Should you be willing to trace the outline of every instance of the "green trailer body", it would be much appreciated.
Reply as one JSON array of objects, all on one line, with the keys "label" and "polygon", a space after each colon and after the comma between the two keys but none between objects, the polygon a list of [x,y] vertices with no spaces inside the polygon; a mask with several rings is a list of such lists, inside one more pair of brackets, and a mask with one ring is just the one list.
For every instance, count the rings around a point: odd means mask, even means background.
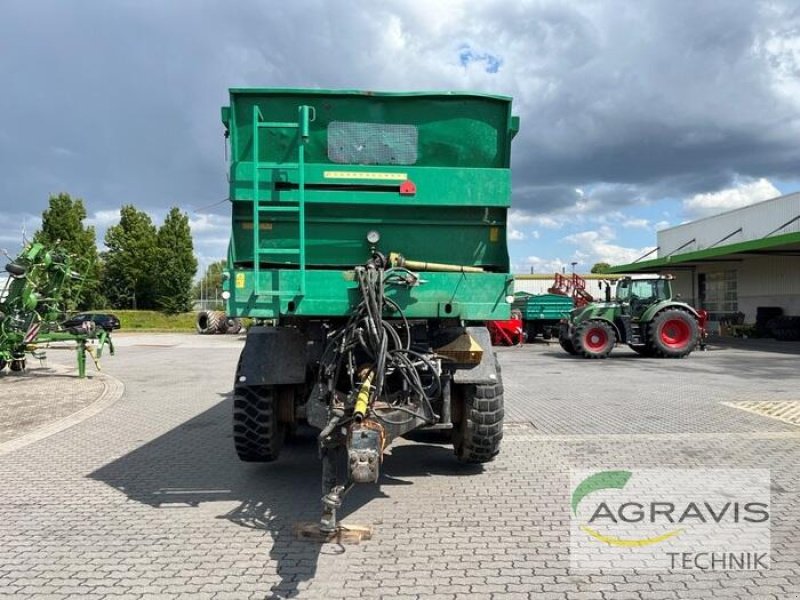
[{"label": "green trailer body", "polygon": [[[510,198],[510,144],[520,124],[511,114],[511,98],[471,93],[385,93],[348,91],[274,89],[232,89],[229,106],[222,108],[222,118],[230,143],[230,199],[232,203],[232,232],[229,248],[228,315],[278,320],[282,317],[345,317],[351,313],[358,296],[353,269],[368,258],[373,247],[386,254],[397,253],[411,260],[474,267],[482,272],[453,272],[419,271],[423,284],[397,294],[394,299],[409,318],[457,318],[468,321],[509,318],[510,307],[506,299],[512,288],[506,241],[506,221]],[[365,235],[372,230],[380,234],[380,242],[372,246]]]},{"label": "green trailer body", "polygon": [[564,318],[568,317],[570,312],[574,307],[573,301],[570,297],[556,294],[530,294],[526,292],[518,292],[514,294],[514,301],[512,305],[512,309],[519,310],[524,321],[542,320],[553,321],[557,322]]},{"label": "green trailer body", "polygon": [[513,279],[509,272],[506,223],[511,194],[510,145],[520,123],[511,113],[511,98],[473,93],[384,93],[328,90],[234,89],[221,115],[230,144],[230,191],[232,226],[224,293],[229,316],[255,318],[236,369],[233,397],[233,441],[241,461],[266,462],[278,459],[285,436],[301,421],[317,428],[323,487],[321,530],[327,536],[338,530],[336,512],[354,483],[378,483],[383,455],[392,441],[422,427],[450,431],[456,458],[476,464],[492,460],[499,453],[504,417],[502,379],[485,321],[509,319]]},{"label": "green trailer body", "polygon": [[525,292],[516,292],[514,296],[514,301],[512,305],[512,310],[517,310],[521,314],[524,329],[528,341],[533,341],[536,336],[541,335],[548,339],[553,336],[558,336],[560,321],[568,317],[570,312],[574,307],[574,303],[571,297],[557,294],[532,294]]}]

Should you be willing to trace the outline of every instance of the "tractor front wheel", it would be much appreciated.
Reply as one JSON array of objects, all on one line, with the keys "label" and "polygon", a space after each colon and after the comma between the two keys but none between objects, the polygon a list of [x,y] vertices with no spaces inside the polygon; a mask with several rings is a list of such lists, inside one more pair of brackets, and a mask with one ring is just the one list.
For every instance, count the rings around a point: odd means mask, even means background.
[{"label": "tractor front wheel", "polygon": [[578,353],[572,341],[567,337],[560,337],[559,342],[560,346],[568,353],[571,355],[577,355]]},{"label": "tractor front wheel", "polygon": [[691,353],[699,341],[699,331],[697,320],[687,311],[679,309],[667,309],[656,315],[649,326],[648,345],[655,356],[670,358],[679,358],[684,357]]},{"label": "tractor front wheel", "polygon": [[577,353],[587,358],[596,359],[602,359],[607,357],[612,350],[616,341],[616,335],[611,325],[604,321],[598,320],[588,320],[581,324],[577,327],[572,341]]}]

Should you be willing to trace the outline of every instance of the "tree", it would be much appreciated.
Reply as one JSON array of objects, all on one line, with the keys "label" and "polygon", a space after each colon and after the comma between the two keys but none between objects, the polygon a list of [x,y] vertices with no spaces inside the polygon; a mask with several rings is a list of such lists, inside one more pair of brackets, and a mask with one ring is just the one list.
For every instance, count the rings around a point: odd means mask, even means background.
[{"label": "tree", "polygon": [[208,265],[205,273],[199,282],[195,284],[193,291],[193,297],[203,300],[212,299],[220,299],[222,290],[222,276],[227,264],[226,260],[222,259]]},{"label": "tree", "polygon": [[604,274],[609,272],[612,268],[610,264],[606,262],[598,262],[593,265],[591,269],[591,273],[598,274]]},{"label": "tree", "polygon": [[120,211],[120,222],[106,230],[105,243],[108,249],[104,256],[103,280],[108,298],[114,308],[150,309],[157,308],[156,278],[158,277],[158,261],[159,257],[157,231],[149,215],[130,205],[124,205]]},{"label": "tree", "polygon": [[162,311],[169,313],[177,313],[191,310],[192,302],[192,281],[197,270],[197,261],[194,255],[193,245],[188,216],[174,206],[168,214],[163,224],[159,229],[157,235],[158,259],[158,274],[156,282],[157,302]]},{"label": "tree", "polygon": [[71,197],[67,192],[49,196],[49,207],[42,212],[42,228],[34,234],[33,240],[50,248],[58,246],[68,253],[74,260],[73,268],[86,278],[81,284],[70,280],[64,285],[72,305],[67,308],[84,310],[101,306],[106,302],[100,290],[100,268],[96,243],[96,235],[94,226],[84,226],[83,222],[87,215],[82,199]]}]

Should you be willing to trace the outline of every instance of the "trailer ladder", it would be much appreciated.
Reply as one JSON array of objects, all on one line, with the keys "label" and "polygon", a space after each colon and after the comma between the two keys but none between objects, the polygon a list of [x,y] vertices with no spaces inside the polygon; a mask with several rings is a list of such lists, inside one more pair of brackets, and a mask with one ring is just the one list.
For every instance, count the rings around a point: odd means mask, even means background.
[{"label": "trailer ladder", "polygon": [[[305,295],[306,286],[305,175],[305,148],[309,135],[309,123],[314,120],[315,112],[314,107],[302,105],[298,107],[298,122],[281,122],[265,120],[258,105],[253,107],[253,208],[254,292],[256,296],[301,297]],[[259,149],[259,134],[262,129],[297,129],[297,162],[269,162],[260,160]],[[291,256],[298,256],[299,285],[296,290],[279,290],[279,280],[272,289],[261,288],[261,263],[264,256],[270,257]],[[261,226],[262,216],[266,217],[297,214],[298,228],[298,247],[264,247]],[[262,170],[279,171],[297,171],[298,181],[297,200],[293,202],[274,200],[262,200],[260,187]]]}]

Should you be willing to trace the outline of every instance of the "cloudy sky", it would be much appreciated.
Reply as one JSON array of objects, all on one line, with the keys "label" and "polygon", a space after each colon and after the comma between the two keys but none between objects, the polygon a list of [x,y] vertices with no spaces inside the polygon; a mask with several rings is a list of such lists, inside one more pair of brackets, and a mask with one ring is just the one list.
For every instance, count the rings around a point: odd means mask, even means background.
[{"label": "cloudy sky", "polygon": [[635,259],[654,245],[656,229],[800,189],[800,8],[796,1],[596,0],[592,1],[368,0],[219,1],[209,0],[1,0],[0,17],[0,246],[16,250],[22,229],[34,231],[49,194],[64,191],[83,198],[100,235],[117,217],[120,204],[133,203],[160,219],[173,204],[190,214],[201,264],[224,256],[229,227],[222,131],[218,113],[230,86],[311,87],[387,90],[444,89],[485,91],[513,96],[523,127],[514,143],[511,254],[517,272],[552,272],[574,261],[585,271],[597,260],[619,263]]}]

